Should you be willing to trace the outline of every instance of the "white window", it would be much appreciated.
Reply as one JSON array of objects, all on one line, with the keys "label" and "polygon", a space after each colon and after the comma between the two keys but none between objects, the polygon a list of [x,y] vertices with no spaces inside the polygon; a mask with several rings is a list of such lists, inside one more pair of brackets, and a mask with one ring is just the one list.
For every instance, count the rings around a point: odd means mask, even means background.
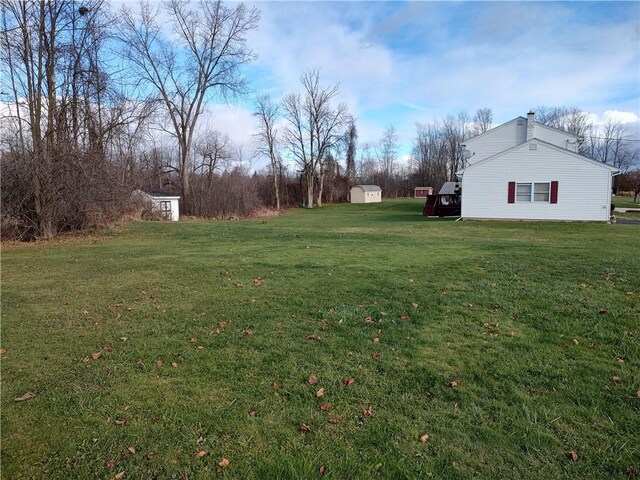
[{"label": "white window", "polygon": [[516,183],[516,202],[531,202],[532,184],[530,183]]},{"label": "white window", "polygon": [[550,198],[550,183],[546,182],[542,183],[516,183],[516,202],[549,202]]},{"label": "white window", "polygon": [[549,202],[550,196],[550,183],[534,183],[534,202]]}]

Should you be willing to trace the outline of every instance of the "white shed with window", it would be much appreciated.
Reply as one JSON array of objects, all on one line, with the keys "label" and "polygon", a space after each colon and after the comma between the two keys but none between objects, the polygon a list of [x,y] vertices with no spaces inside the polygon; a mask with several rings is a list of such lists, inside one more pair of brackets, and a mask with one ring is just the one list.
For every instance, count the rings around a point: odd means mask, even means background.
[{"label": "white shed with window", "polygon": [[496,219],[609,221],[610,214],[612,176],[620,172],[616,169],[533,137],[524,143],[475,163],[461,171],[462,207],[461,216],[465,219],[481,218]]},{"label": "white shed with window", "polygon": [[137,189],[133,194],[151,203],[151,207],[155,213],[159,213],[164,219],[172,221],[179,221],[180,216],[179,205],[180,196],[176,196],[169,193],[168,192],[156,191],[145,192]]},{"label": "white shed with window", "polygon": [[382,191],[380,186],[374,185],[357,185],[352,187],[350,191],[350,203],[374,203],[381,202],[382,196]]}]

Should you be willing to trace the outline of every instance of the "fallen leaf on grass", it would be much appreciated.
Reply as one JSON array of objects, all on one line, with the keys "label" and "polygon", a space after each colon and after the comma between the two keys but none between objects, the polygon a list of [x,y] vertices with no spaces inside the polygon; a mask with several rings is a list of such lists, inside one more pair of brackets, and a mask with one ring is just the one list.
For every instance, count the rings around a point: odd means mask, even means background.
[{"label": "fallen leaf on grass", "polygon": [[245,286],[241,283],[237,283],[236,286],[236,288],[242,288]]},{"label": "fallen leaf on grass", "polygon": [[324,395],[325,391],[325,389],[323,388],[321,388],[316,392],[315,396],[318,398],[322,397]]},{"label": "fallen leaf on grass", "polygon": [[261,287],[262,285],[262,279],[259,277],[258,277],[253,280],[253,286],[256,287]]},{"label": "fallen leaf on grass", "polygon": [[117,426],[126,426],[129,424],[129,420],[127,419],[124,419],[120,420],[115,420],[114,423]]},{"label": "fallen leaf on grass", "polygon": [[599,311],[600,314],[603,315],[607,314],[608,312],[608,310],[604,308],[601,308]]},{"label": "fallen leaf on grass", "polygon": [[113,460],[108,460],[105,464],[106,468],[111,469],[113,468],[115,464]]},{"label": "fallen leaf on grass", "polygon": [[636,397],[639,398],[640,398],[640,390],[636,392]]},{"label": "fallen leaf on grass", "polygon": [[326,402],[321,405],[320,409],[324,411],[328,411],[330,408],[330,404],[327,402]]},{"label": "fallen leaf on grass", "polygon": [[419,304],[415,303],[410,304],[415,308],[417,309],[419,306]]},{"label": "fallen leaf on grass", "polygon": [[230,462],[228,459],[224,458],[218,463],[218,465],[219,467],[225,469],[229,467],[230,466]]},{"label": "fallen leaf on grass", "polygon": [[616,361],[621,364],[625,363],[624,362],[624,359],[621,357],[616,357]]},{"label": "fallen leaf on grass", "polygon": [[380,352],[376,351],[375,350],[372,354],[372,357],[375,359],[380,359],[381,355]]},{"label": "fallen leaf on grass", "polygon": [[319,336],[318,338],[315,334],[310,334],[305,337],[306,340],[319,340]]},{"label": "fallen leaf on grass", "polygon": [[619,383],[621,382],[621,378],[618,376],[614,376],[613,375],[612,380],[615,383]]},{"label": "fallen leaf on grass", "polygon": [[327,470],[328,469],[324,466],[322,466],[319,468],[319,472],[321,476],[325,475],[325,474]]},{"label": "fallen leaf on grass", "polygon": [[626,295],[629,296],[634,296],[634,292],[626,292]]},{"label": "fallen leaf on grass", "polygon": [[563,343],[563,348],[565,349],[569,349],[570,347],[571,346],[567,343]]},{"label": "fallen leaf on grass", "polygon": [[157,359],[156,362],[155,361],[157,367],[162,367],[164,363],[163,360],[159,359]]},{"label": "fallen leaf on grass", "polygon": [[102,353],[99,352],[91,354],[91,358],[94,360],[96,360],[100,358],[101,354]]},{"label": "fallen leaf on grass", "polygon": [[576,452],[575,451],[571,451],[567,453],[567,457],[571,460],[569,461],[575,462],[578,460],[578,456]]},{"label": "fallen leaf on grass", "polygon": [[140,359],[139,358],[136,362],[136,366],[137,365],[143,366],[144,364],[144,362]]},{"label": "fallen leaf on grass", "polygon": [[310,385],[314,385],[318,383],[318,378],[315,376],[310,376],[307,380],[307,381]]},{"label": "fallen leaf on grass", "polygon": [[87,355],[87,357],[84,357],[82,360],[83,363],[87,363],[91,360],[90,359]]},{"label": "fallen leaf on grass", "polygon": [[352,378],[346,378],[343,380],[343,384],[347,386],[351,385],[356,381]]},{"label": "fallen leaf on grass", "polygon": [[4,355],[2,354],[6,353],[6,349],[4,348],[0,348],[0,355]]},{"label": "fallen leaf on grass", "polygon": [[300,426],[300,430],[305,433],[307,433],[311,431],[311,430],[310,426],[304,423],[301,423]]},{"label": "fallen leaf on grass", "polygon": [[172,362],[172,364],[171,364],[173,368],[178,368],[178,366],[177,362]]},{"label": "fallen leaf on grass", "polygon": [[258,412],[256,411],[249,411],[248,414],[250,417],[256,417],[258,416]]},{"label": "fallen leaf on grass", "polygon": [[135,447],[128,447],[127,449],[131,454],[135,454],[136,452],[136,451]]},{"label": "fallen leaf on grass", "polygon": [[146,455],[148,460],[154,459],[152,458],[155,456],[155,452],[151,451],[146,454],[148,455]]},{"label": "fallen leaf on grass", "polygon": [[193,343],[194,343],[198,340],[194,337],[192,338],[191,338],[190,342]]},{"label": "fallen leaf on grass", "polygon": [[202,345],[200,345],[195,348],[198,350],[203,350],[205,347]]},{"label": "fallen leaf on grass", "polygon": [[380,343],[380,339],[377,337],[373,339],[373,343]]},{"label": "fallen leaf on grass", "polygon": [[595,343],[591,343],[590,345],[589,343],[589,348],[591,349],[595,349],[597,348],[597,344]]},{"label": "fallen leaf on grass", "polygon": [[337,417],[333,417],[328,420],[329,423],[335,425],[339,423],[340,421],[341,420]]},{"label": "fallen leaf on grass", "polygon": [[328,321],[325,318],[322,322],[321,329],[325,331],[329,329],[330,325]]},{"label": "fallen leaf on grass", "polygon": [[272,388],[276,388],[280,385],[276,382],[272,382],[271,386]]},{"label": "fallen leaf on grass", "polygon": [[628,467],[626,472],[629,479],[634,478],[636,474],[636,470],[632,467]]},{"label": "fallen leaf on grass", "polygon": [[370,418],[372,415],[372,407],[370,406],[367,408],[362,410],[362,416],[365,418]]},{"label": "fallen leaf on grass", "polygon": [[367,324],[371,324],[375,323],[374,319],[370,316],[369,316],[365,318],[364,321]]},{"label": "fallen leaf on grass", "polygon": [[459,382],[456,380],[451,380],[453,381],[449,381],[446,385],[450,388],[457,388],[459,386]]},{"label": "fallen leaf on grass", "polygon": [[399,318],[404,320],[409,318],[409,316],[405,313],[406,314],[401,314],[399,317]]},{"label": "fallen leaf on grass", "polygon": [[218,322],[218,327],[223,328],[225,328],[227,326],[227,322],[222,321],[224,322]]},{"label": "fallen leaf on grass", "polygon": [[126,471],[123,471],[115,475],[114,479],[117,480],[122,480],[124,478],[125,472]]},{"label": "fallen leaf on grass", "polygon": [[208,452],[203,450],[201,450],[197,452],[196,451],[195,458],[201,458],[205,456]]},{"label": "fallen leaf on grass", "polygon": [[21,396],[14,399],[15,402],[20,402],[29,400],[34,398],[38,396],[38,392],[34,392],[28,391]]},{"label": "fallen leaf on grass", "polygon": [[430,438],[431,437],[427,434],[425,434],[420,437],[420,441],[423,443],[425,443],[429,442]]},{"label": "fallen leaf on grass", "polygon": [[248,328],[244,330],[245,334],[249,336],[252,336],[254,333],[252,329]]}]

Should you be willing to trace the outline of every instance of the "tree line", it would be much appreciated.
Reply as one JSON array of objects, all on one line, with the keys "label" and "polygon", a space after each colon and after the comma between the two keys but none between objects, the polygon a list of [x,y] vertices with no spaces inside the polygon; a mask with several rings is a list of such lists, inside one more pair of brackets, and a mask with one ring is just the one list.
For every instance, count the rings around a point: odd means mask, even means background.
[{"label": "tree line", "polygon": [[[480,108],[472,117],[464,112],[417,125],[410,159],[398,159],[401,143],[396,129],[390,124],[376,143],[359,143],[357,121],[339,98],[339,84],[324,84],[317,68],[301,73],[299,90],[275,99],[265,94],[255,95],[253,112],[255,151],[246,151],[202,120],[208,105],[248,97],[250,90],[242,69],[256,58],[246,38],[259,25],[260,11],[243,4],[227,5],[218,0],[166,0],[161,4],[143,1],[136,6],[111,11],[107,0],[0,0],[0,105],[1,229],[2,237],[49,238],[60,232],[108,224],[141,211],[129,195],[135,189],[168,191],[182,195],[182,214],[215,218],[228,218],[250,215],[263,208],[282,208],[299,205],[309,208],[328,202],[347,201],[350,187],[359,183],[380,185],[386,197],[411,196],[415,186],[438,186],[453,178],[464,163],[463,141],[493,127],[492,109]],[[597,129],[579,108],[537,107],[536,121],[584,136],[580,153],[626,170],[638,162],[638,146],[629,140],[623,125],[612,121]],[[261,172],[254,169],[253,164],[266,158],[268,164]]]}]

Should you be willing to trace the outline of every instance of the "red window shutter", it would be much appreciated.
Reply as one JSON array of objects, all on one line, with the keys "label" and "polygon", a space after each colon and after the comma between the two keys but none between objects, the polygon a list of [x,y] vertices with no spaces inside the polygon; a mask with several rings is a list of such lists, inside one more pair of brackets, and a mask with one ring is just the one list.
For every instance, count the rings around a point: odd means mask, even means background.
[{"label": "red window shutter", "polygon": [[555,204],[558,202],[558,181],[552,181],[551,183],[550,196],[550,203]]},{"label": "red window shutter", "polygon": [[516,183],[514,182],[509,182],[508,185],[508,203],[515,203],[515,195]]}]

